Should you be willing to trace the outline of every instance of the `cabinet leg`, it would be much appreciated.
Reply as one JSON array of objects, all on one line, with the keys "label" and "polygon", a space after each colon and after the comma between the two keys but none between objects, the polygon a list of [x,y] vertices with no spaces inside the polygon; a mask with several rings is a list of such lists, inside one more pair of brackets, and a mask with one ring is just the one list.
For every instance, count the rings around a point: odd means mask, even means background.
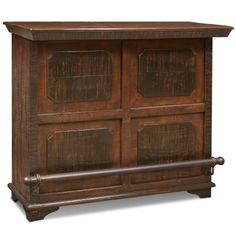
[{"label": "cabinet leg", "polygon": [[11,194],[11,199],[15,202],[19,201],[18,200],[16,196],[12,193]]},{"label": "cabinet leg", "polygon": [[198,195],[200,198],[206,198],[211,197],[211,188],[206,188],[208,189],[202,189],[192,190],[186,191],[192,194]]},{"label": "cabinet leg", "polygon": [[46,215],[47,215],[59,209],[59,207],[52,207],[50,208],[40,209],[36,209],[30,210],[32,209],[26,209],[25,207],[25,211],[27,219],[31,222],[31,221],[35,221],[44,219]]}]

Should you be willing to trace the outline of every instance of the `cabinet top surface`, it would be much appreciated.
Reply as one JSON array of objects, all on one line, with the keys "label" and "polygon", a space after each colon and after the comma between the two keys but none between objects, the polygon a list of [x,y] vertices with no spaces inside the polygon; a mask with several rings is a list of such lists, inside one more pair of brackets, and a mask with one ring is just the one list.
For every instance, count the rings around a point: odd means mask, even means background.
[{"label": "cabinet top surface", "polygon": [[189,38],[224,37],[228,36],[233,27],[229,26],[221,25],[207,24],[191,22],[4,22],[10,32],[31,40],[72,40],[105,39],[144,39],[167,38]]}]

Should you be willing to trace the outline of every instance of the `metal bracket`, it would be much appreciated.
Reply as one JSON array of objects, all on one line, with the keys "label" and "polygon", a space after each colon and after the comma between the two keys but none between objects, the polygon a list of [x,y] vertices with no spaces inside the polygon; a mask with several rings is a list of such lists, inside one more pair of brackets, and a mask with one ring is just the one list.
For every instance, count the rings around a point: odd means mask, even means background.
[{"label": "metal bracket", "polygon": [[29,186],[32,194],[35,195],[39,194],[39,187],[41,182],[41,178],[40,174],[36,174],[30,177],[30,182],[27,176],[24,180],[26,185]]}]

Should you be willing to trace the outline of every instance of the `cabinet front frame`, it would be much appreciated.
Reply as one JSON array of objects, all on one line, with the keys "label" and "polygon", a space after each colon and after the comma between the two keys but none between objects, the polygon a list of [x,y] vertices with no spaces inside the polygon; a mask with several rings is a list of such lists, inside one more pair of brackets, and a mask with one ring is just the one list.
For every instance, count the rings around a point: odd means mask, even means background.
[{"label": "cabinet front frame", "polygon": [[[120,81],[122,86],[121,88],[120,109],[96,110],[97,114],[105,114],[96,118],[95,114],[91,115],[94,111],[93,110],[89,111],[84,110],[71,112],[71,114],[66,112],[60,114],[73,118],[67,120],[59,119],[57,113],[51,115],[46,113],[42,114],[39,109],[38,117],[45,116],[40,125],[41,126],[47,125],[48,121],[52,123],[68,123],[68,125],[73,122],[80,122],[92,120],[95,122],[105,122],[105,120],[110,120],[119,119],[121,124],[120,129],[120,153],[121,167],[135,166],[136,162],[133,153],[131,156],[132,148],[132,123],[134,119],[145,119],[149,117],[157,117],[186,114],[203,114],[203,120],[204,132],[202,142],[204,143],[202,148],[204,149],[203,154],[206,158],[206,131],[209,130],[209,119],[206,121],[204,98],[209,96],[209,91],[202,90],[202,97],[200,101],[194,103],[172,104],[157,104],[141,106],[135,106],[132,102],[132,88],[136,87],[131,84],[134,80],[129,75],[132,74],[133,68],[128,66],[130,56],[135,55],[132,46],[130,48],[126,45],[131,45],[131,41],[123,41],[122,44],[123,45],[122,58],[120,69],[122,68],[121,75],[122,80]],[[129,175],[123,175],[121,178],[122,187],[113,187],[119,191],[126,191],[131,190],[131,179]],[[209,71],[209,55],[206,62],[203,58],[203,73],[206,69],[203,80],[207,78],[209,83],[210,76],[208,75]],[[145,188],[145,184],[140,184],[133,189]],[[209,41],[206,39],[206,47],[208,47]],[[143,40],[139,40],[134,42],[136,43],[143,42]],[[207,53],[211,53],[211,46],[207,52]],[[39,83],[38,86],[40,87],[43,85]],[[206,181],[210,181],[209,176]],[[150,183],[151,187],[154,184]],[[189,182],[190,180],[192,177],[189,177]],[[38,160],[40,163],[40,158]],[[203,88],[205,88],[205,84]]]}]

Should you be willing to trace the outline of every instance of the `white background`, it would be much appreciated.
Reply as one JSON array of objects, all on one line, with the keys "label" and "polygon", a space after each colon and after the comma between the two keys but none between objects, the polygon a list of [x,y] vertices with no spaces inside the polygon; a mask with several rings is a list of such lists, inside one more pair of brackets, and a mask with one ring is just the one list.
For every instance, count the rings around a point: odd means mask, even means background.
[{"label": "white background", "polygon": [[[236,59],[236,35],[233,31],[228,38],[214,38],[213,82],[213,156],[224,156],[227,163],[222,167],[216,167],[213,181],[218,185],[213,190],[213,198],[199,199],[195,196],[185,193],[178,193],[96,203],[77,206],[65,207],[50,215],[43,221],[28,223],[20,205],[13,203],[10,199],[10,192],[7,187],[7,183],[11,181],[11,37],[4,25],[0,25],[0,157],[0,235],[7,235],[17,234],[26,236],[31,235],[70,235],[74,234],[81,235],[169,235],[236,235],[235,175],[236,171],[236,114],[235,110],[236,92],[236,79],[235,75]],[[0,0],[0,22],[7,21],[21,21],[25,20],[32,21],[40,20],[57,21],[173,21],[192,21],[223,24],[236,26],[236,8],[233,4],[235,0],[213,1],[208,0],[200,1],[181,0],[175,1],[166,0],[122,1],[89,0],[39,1],[26,1]]]}]

